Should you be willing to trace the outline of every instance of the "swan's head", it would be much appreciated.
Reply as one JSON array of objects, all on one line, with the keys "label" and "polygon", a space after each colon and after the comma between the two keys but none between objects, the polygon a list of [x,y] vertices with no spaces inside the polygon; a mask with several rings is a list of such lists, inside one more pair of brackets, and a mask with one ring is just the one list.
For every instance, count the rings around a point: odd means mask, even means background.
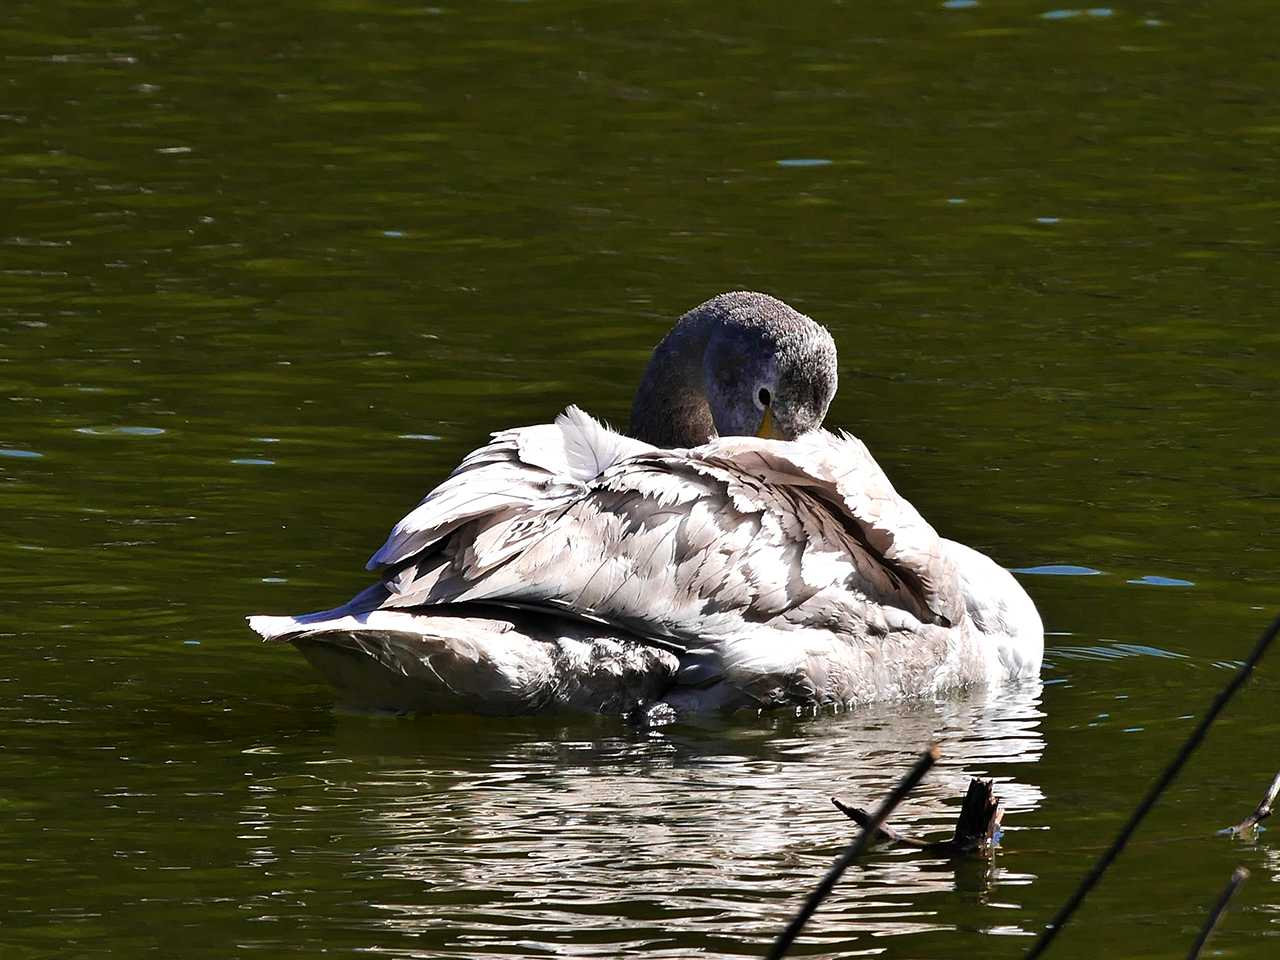
[{"label": "swan's head", "polygon": [[717,436],[758,436],[790,440],[819,428],[837,388],[836,346],[826,329],[776,298],[756,292],[732,292],[714,297],[685,314],[654,352],[633,404],[632,433],[659,446],[694,446]]},{"label": "swan's head", "polygon": [[703,359],[704,391],[716,430],[719,436],[757,436],[790,440],[820,427],[838,385],[835,344],[826,329],[777,299],[756,292],[725,293],[695,309],[716,317]]}]

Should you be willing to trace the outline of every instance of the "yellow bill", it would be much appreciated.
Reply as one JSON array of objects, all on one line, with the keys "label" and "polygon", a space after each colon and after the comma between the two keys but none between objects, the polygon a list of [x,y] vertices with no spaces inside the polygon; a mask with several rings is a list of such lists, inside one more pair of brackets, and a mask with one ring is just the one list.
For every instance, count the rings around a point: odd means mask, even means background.
[{"label": "yellow bill", "polygon": [[770,407],[765,407],[762,420],[756,435],[761,438],[776,439],[783,439],[783,437],[778,433]]}]

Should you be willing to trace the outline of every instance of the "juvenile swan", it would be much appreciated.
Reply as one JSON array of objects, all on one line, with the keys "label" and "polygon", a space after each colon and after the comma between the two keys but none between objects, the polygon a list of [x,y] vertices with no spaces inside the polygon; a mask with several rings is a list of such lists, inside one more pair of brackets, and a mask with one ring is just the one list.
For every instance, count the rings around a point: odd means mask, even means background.
[{"label": "juvenile swan", "polygon": [[837,385],[836,349],[828,331],[778,300],[757,292],[718,295],[684,315],[655,350],[635,395],[630,436],[617,433],[572,405],[552,423],[497,432],[398,523],[367,565],[380,579],[341,608],[294,617],[251,616],[248,623],[266,640],[290,640],[354,704],[410,711],[509,714],[564,709],[619,714],[664,703],[680,711],[849,703],[933,695],[947,688],[1039,673],[1043,647],[1042,624],[1031,600],[1010,574],[984,555],[940,536],[894,488],[859,439],[819,429]]}]

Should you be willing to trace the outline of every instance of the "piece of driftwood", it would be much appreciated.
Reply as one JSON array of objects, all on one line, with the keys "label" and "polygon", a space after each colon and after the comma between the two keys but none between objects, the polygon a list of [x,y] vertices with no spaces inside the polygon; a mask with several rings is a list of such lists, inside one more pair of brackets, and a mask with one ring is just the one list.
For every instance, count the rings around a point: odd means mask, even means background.
[{"label": "piece of driftwood", "polygon": [[[1231,900],[1250,873],[1243,866],[1239,866],[1234,870],[1230,879],[1220,894],[1188,955],[1188,960],[1197,960],[1204,946],[1216,927]],[[1276,782],[1280,782],[1279,776]]]},{"label": "piece of driftwood", "polygon": [[827,897],[845,871],[870,844],[872,838],[897,806],[923,778],[941,755],[939,747],[935,744],[930,746],[868,819],[868,824],[849,845],[829,870],[815,890],[811,892],[798,912],[772,945],[766,956],[767,960],[781,960],[818,907]]},{"label": "piece of driftwood", "polygon": [[849,807],[833,796],[832,803],[843,813],[872,835],[873,840],[907,847],[938,856],[958,857],[971,854],[990,857],[1003,815],[1003,811],[994,793],[992,780],[971,779],[952,837],[942,841],[924,841],[905,834],[886,823],[881,823],[874,831],[870,830],[871,818],[864,809]]},{"label": "piece of driftwood", "polygon": [[1203,740],[1208,730],[1228,703],[1243,686],[1280,631],[1280,617],[1277,617],[1261,635],[1250,654],[1216,697],[1178,752],[1144,796],[1117,836],[1051,920],[1027,953],[1026,960],[1035,960],[1047,950],[1093,888],[1122,851],[1137,828],[1175,778]]},{"label": "piece of driftwood", "polygon": [[1242,836],[1251,836],[1256,832],[1261,822],[1271,816],[1273,812],[1273,805],[1280,794],[1280,773],[1277,773],[1263,798],[1253,812],[1238,824],[1224,829],[1218,832],[1235,837]]}]

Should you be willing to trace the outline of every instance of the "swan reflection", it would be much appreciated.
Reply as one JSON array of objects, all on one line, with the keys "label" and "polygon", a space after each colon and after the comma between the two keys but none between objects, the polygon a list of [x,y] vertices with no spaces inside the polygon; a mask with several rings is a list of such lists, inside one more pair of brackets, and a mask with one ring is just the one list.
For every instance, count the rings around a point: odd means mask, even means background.
[{"label": "swan reflection", "polygon": [[[340,718],[335,746],[352,764],[327,766],[324,802],[311,789],[304,800],[285,789],[269,795],[274,803],[291,803],[294,817],[319,808],[330,825],[341,820],[355,875],[352,893],[368,895],[371,931],[397,938],[396,956],[456,954],[492,958],[550,951],[571,956],[615,956],[640,950],[651,956],[759,955],[853,835],[855,827],[831,806],[829,797],[871,807],[883,797],[930,740],[942,742],[944,759],[894,816],[894,823],[917,835],[950,830],[970,777],[993,777],[1011,832],[1044,798],[1030,776],[1043,751],[1041,685],[1036,681],[924,703],[874,707],[838,715],[683,725],[640,731],[601,721],[491,721],[441,717],[409,723]],[[878,951],[877,938],[979,925],[991,932],[1017,933],[1016,890],[1035,878],[995,862],[954,864],[907,850],[881,849],[850,870],[804,938],[809,947],[849,956]]]}]

